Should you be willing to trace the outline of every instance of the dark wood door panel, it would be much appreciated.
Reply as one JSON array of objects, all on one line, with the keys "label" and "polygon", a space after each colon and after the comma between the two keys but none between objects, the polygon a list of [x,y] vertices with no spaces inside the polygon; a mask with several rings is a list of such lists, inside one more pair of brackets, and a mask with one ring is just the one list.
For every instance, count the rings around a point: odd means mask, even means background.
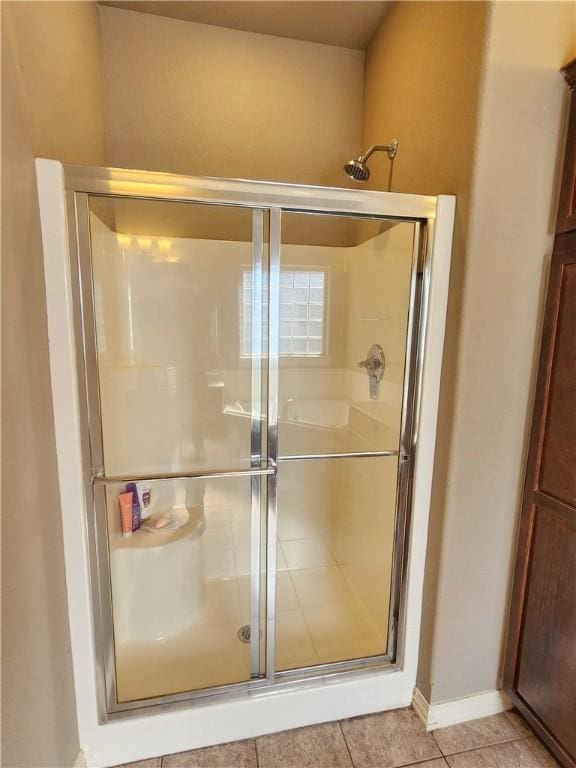
[{"label": "dark wood door panel", "polygon": [[560,292],[554,355],[554,365],[551,375],[542,447],[540,480],[539,485],[544,492],[576,507],[576,263],[561,265]]},{"label": "dark wood door panel", "polygon": [[576,574],[576,513],[571,521],[548,507],[539,506],[534,509],[531,563],[526,585],[524,618],[522,625],[517,671],[516,690],[544,725],[552,729],[556,738],[569,754],[576,754],[576,601],[575,596]]},{"label": "dark wood door panel", "polygon": [[504,688],[514,703],[565,768],[576,768],[576,58],[562,70],[573,93],[559,209],[544,318],[541,349],[523,497],[504,671]]},{"label": "dark wood door panel", "polygon": [[[576,133],[576,99],[573,95],[571,104],[568,127],[568,136],[562,180],[561,184],[557,231],[564,232],[576,229],[576,142],[573,137]],[[565,78],[572,88],[576,87],[576,65],[572,65],[565,70]]]}]

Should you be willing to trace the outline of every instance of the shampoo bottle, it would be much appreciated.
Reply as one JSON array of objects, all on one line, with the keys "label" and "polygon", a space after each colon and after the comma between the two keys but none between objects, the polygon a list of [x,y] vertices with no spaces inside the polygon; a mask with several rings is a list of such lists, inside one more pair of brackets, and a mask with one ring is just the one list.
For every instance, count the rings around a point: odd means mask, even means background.
[{"label": "shampoo bottle", "polygon": [[141,520],[140,506],[138,497],[138,493],[136,483],[127,483],[126,492],[132,493],[132,531],[136,531],[140,528]]},{"label": "shampoo bottle", "polygon": [[151,487],[147,484],[143,482],[137,482],[136,485],[140,510],[140,518],[142,521],[148,519],[151,515]]}]

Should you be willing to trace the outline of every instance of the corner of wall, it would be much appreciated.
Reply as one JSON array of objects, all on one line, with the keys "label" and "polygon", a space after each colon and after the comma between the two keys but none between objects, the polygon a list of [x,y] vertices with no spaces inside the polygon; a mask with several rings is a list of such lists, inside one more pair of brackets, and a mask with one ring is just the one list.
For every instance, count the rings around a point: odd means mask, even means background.
[{"label": "corner of wall", "polygon": [[[469,225],[465,240],[466,262],[461,284],[451,289],[461,291],[458,338],[452,374],[453,392],[445,405],[451,421],[443,450],[445,475],[439,479],[433,514],[441,522],[430,538],[428,577],[437,577],[427,584],[428,608],[423,630],[419,686],[432,705],[498,688],[523,467],[538,342],[538,320],[543,292],[543,276],[552,241],[556,170],[558,166],[564,92],[558,70],[573,32],[567,22],[572,10],[567,3],[491,3],[488,22],[471,181]],[[476,664],[470,664],[470,648],[478,648]],[[544,123],[540,118],[544,112],[550,118]],[[536,158],[533,147],[542,147]],[[528,187],[534,194],[521,194]]]}]

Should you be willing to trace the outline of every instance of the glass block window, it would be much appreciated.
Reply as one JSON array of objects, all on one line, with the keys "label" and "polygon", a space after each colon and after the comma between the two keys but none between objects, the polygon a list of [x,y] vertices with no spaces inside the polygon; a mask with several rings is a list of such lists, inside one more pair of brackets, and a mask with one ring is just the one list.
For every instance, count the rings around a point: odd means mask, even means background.
[{"label": "glass block window", "polygon": [[[325,300],[326,276],[324,271],[280,270],[280,310],[279,333],[279,355],[284,356],[322,356],[325,352]],[[242,356],[251,356],[252,281],[252,275],[250,271],[244,271],[242,293]]]},{"label": "glass block window", "polygon": [[321,356],[324,351],[324,321],[325,275],[324,271],[280,271],[280,307],[279,354],[287,356]]}]

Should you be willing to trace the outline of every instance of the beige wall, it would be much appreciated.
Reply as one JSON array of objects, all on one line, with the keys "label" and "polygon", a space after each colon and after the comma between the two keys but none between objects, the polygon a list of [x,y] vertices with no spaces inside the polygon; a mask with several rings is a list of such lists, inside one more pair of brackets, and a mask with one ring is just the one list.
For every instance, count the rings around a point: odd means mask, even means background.
[{"label": "beige wall", "polygon": [[68,627],[52,414],[39,217],[35,189],[34,156],[45,156],[73,162],[100,163],[104,161],[101,93],[99,75],[97,6],[91,3],[2,3],[2,224],[3,421],[2,556],[2,719],[3,731],[2,764],[8,767],[72,765],[78,751]]},{"label": "beige wall", "polygon": [[[558,67],[569,57],[574,41],[574,6],[573,2],[421,3],[394,3],[367,52],[364,116],[364,145],[399,137],[400,151],[395,165],[393,189],[400,192],[455,193],[458,199],[427,563],[418,686],[433,704],[499,687],[499,675],[522,472],[544,270],[551,245],[563,102],[567,94]],[[385,188],[388,168],[385,158],[374,158],[371,186]]]},{"label": "beige wall", "polygon": [[360,150],[364,52],[233,30],[105,7],[101,11],[109,161],[114,165],[199,175],[254,178],[320,184],[346,183],[341,168],[346,159]]},{"label": "beige wall", "polygon": [[[427,194],[458,193],[459,222],[463,223],[466,217],[476,122],[479,82],[484,39],[484,30],[487,4],[483,2],[397,2],[391,6],[367,50],[366,59],[363,122],[363,146],[386,142],[395,137],[399,139],[399,152],[394,164],[393,191]],[[370,162],[372,173],[368,186],[375,189],[387,189],[389,160],[383,155],[374,155]]]},{"label": "beige wall", "polygon": [[458,350],[447,348],[442,399],[450,398],[450,418],[445,409],[438,448],[440,472],[436,475],[427,579],[427,603],[419,684],[434,703],[499,687],[509,588],[524,467],[526,439],[539,340],[542,298],[553,235],[559,177],[559,158],[563,142],[563,113],[568,93],[558,68],[575,53],[575,6],[573,2],[499,2],[492,5],[482,91],[464,284],[452,289],[462,293]]},{"label": "beige wall", "polygon": [[[403,2],[393,4],[368,49],[366,59],[363,145],[385,142],[396,136],[399,140],[399,152],[394,164],[393,191],[432,194],[444,193],[457,195],[457,204],[446,337],[444,370],[440,408],[436,478],[441,483],[447,471],[447,445],[449,441],[462,301],[462,287],[465,264],[481,72],[488,4],[479,2]],[[428,670],[435,608],[435,569],[439,555],[442,520],[441,498],[432,510],[429,547],[430,551],[425,589],[422,655],[422,669]],[[388,159],[378,155],[372,158],[370,187],[385,190],[388,177]],[[430,695],[429,671],[420,674],[420,684],[425,695]]]}]

